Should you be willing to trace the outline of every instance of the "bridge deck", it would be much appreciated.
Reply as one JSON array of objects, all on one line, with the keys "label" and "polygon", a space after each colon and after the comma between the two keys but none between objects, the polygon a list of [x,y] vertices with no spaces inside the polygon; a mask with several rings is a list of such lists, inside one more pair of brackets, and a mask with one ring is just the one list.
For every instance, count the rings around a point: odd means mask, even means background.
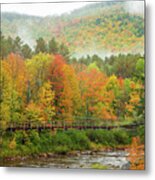
[{"label": "bridge deck", "polygon": [[79,125],[69,124],[65,125],[67,124],[58,125],[60,124],[56,125],[50,124],[46,123],[48,124],[35,124],[37,125],[29,124],[18,124],[20,125],[14,124],[10,124],[7,128],[6,130],[8,131],[25,130],[29,130],[34,129],[38,130],[49,129],[53,130],[57,129],[61,129],[65,130],[70,129],[80,129],[78,130],[87,129],[103,129],[110,130],[116,128],[120,128],[131,129],[135,128],[140,125],[143,125],[144,123],[133,124],[119,125],[90,125],[84,124],[86,125]]}]

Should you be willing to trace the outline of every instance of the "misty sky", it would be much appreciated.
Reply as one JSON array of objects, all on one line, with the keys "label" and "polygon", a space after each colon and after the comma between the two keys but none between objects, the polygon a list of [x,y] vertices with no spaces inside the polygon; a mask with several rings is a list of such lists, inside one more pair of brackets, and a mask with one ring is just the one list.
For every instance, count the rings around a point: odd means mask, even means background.
[{"label": "misty sky", "polygon": [[[63,13],[69,13],[75,9],[77,9],[86,5],[94,3],[94,2],[76,2],[72,3],[53,3],[29,4],[3,4],[2,7],[2,12],[14,12],[24,14],[40,16],[55,15],[60,15]],[[125,5],[126,10],[130,12],[131,13],[138,13],[143,14],[144,12],[144,2],[142,1],[134,1],[136,2],[131,1],[127,1]],[[39,0],[23,0],[23,2],[39,2]],[[19,2],[21,1],[5,0],[6,1],[1,0],[1,2]],[[66,0],[62,0],[60,1],[64,1]],[[41,3],[41,0],[40,1]]]},{"label": "misty sky", "polygon": [[[15,12],[23,14],[35,15],[39,16],[56,15],[61,15],[63,13],[69,13],[74,10],[89,4],[93,4],[94,2],[76,2],[72,3],[49,3],[25,4],[6,4],[2,5],[2,12]],[[36,1],[31,0],[34,2]],[[39,3],[39,0],[38,1]]]}]

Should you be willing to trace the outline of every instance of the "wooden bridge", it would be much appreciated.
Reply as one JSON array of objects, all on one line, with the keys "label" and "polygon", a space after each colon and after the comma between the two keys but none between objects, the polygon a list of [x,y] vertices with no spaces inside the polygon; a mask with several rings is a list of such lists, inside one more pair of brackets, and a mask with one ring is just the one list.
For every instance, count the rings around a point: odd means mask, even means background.
[{"label": "wooden bridge", "polygon": [[76,129],[80,130],[91,129],[104,129],[109,130],[117,128],[129,129],[134,129],[139,126],[145,124],[143,123],[122,124],[117,124],[111,123],[103,124],[97,125],[99,124],[84,122],[86,123],[69,123],[63,122],[59,123],[53,122],[51,123],[45,122],[43,123],[9,123],[9,124],[6,129],[6,131],[26,130],[36,130],[41,131],[45,129],[53,130],[62,129],[60,130]]}]

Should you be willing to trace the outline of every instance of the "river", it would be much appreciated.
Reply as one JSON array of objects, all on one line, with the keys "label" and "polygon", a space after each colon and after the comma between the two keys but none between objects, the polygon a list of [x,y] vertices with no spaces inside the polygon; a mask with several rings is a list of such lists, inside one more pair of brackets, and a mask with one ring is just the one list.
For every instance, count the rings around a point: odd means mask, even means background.
[{"label": "river", "polygon": [[128,153],[125,151],[115,150],[117,151],[104,151],[96,152],[88,151],[76,152],[76,154],[64,155],[56,155],[50,154],[46,157],[42,155],[43,156],[36,157],[17,160],[14,160],[3,162],[3,166],[7,166],[26,167],[35,167],[54,168],[86,168],[105,169],[129,169],[129,162],[127,159]]}]

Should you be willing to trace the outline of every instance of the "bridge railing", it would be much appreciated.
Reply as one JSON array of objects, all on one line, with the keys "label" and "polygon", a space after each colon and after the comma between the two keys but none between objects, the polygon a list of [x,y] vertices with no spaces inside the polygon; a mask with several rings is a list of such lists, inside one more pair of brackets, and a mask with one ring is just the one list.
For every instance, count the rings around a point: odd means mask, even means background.
[{"label": "bridge railing", "polygon": [[135,126],[135,127],[139,125],[143,124],[145,123],[138,124],[134,123],[128,124],[120,123],[109,120],[104,121],[99,123],[96,123],[96,121],[91,119],[83,120],[79,119],[81,120],[71,121],[73,120],[61,121],[55,121],[53,120],[49,122],[45,121],[40,122],[36,121],[22,122],[11,122],[7,124],[7,128],[5,129],[13,130],[20,129],[24,130],[33,129],[60,129],[58,128],[63,129],[73,128],[78,129],[84,129],[93,128],[91,129],[100,128],[104,129],[121,128],[131,128]]}]

